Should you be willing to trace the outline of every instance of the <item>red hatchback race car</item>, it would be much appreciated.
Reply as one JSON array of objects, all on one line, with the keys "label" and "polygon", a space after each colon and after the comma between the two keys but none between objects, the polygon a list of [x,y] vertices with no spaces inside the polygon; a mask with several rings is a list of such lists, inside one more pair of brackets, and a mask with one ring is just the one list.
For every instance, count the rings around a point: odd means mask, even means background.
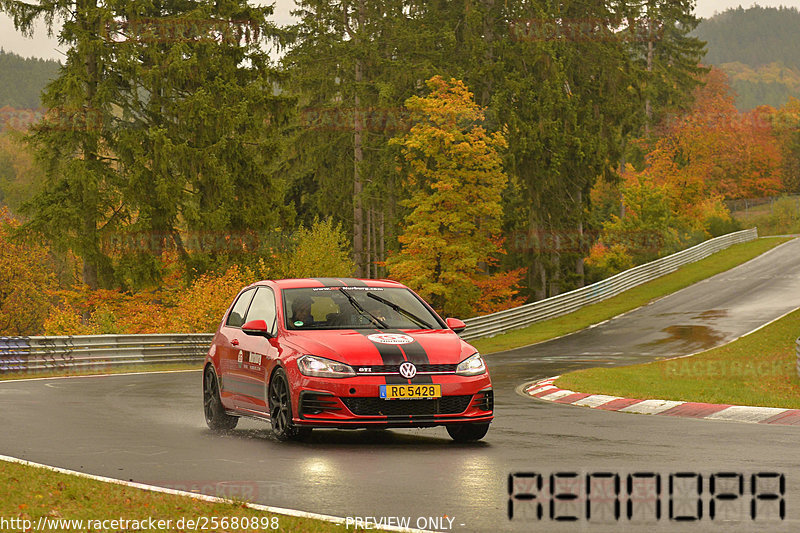
[{"label": "red hatchback race car", "polygon": [[426,302],[402,284],[386,280],[316,278],[258,282],[242,290],[232,303],[219,326],[206,357],[203,376],[204,413],[208,426],[214,430],[235,428],[240,415],[269,420],[278,440],[306,437],[312,428],[398,428],[444,426],[455,441],[477,441],[486,434],[493,415],[493,391],[486,365],[475,349],[456,335],[466,327],[459,319],[442,320]]}]

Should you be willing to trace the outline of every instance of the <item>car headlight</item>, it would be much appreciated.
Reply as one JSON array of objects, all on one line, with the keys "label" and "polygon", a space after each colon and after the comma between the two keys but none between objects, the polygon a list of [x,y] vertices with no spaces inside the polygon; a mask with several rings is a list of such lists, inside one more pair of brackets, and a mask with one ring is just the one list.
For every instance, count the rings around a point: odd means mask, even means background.
[{"label": "car headlight", "polygon": [[304,355],[297,360],[299,370],[304,375],[318,377],[339,378],[356,376],[354,369],[348,365],[317,356]]},{"label": "car headlight", "polygon": [[486,370],[486,366],[480,354],[476,353],[463,361],[456,367],[456,374],[464,376],[473,376],[483,374]]}]

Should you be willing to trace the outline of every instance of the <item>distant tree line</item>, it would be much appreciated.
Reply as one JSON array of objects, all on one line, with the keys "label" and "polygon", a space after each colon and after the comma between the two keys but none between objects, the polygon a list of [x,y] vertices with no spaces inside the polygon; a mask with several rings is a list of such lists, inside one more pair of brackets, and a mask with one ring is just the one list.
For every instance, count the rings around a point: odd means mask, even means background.
[{"label": "distant tree line", "polygon": [[[66,20],[59,38],[69,46],[65,65],[43,93],[43,104],[52,111],[26,137],[46,178],[22,209],[22,232],[46,238],[55,252],[79,258],[82,280],[89,288],[136,289],[160,285],[170,253],[193,276],[239,264],[255,270],[279,256],[285,237],[322,219],[346,229],[356,276],[398,276],[430,281],[458,258],[473,286],[449,298],[467,297],[476,313],[475,290],[513,297],[515,284],[526,298],[539,299],[582,285],[590,278],[583,261],[613,215],[624,219],[627,201],[657,198],[670,166],[686,154],[656,143],[665,130],[677,140],[691,140],[697,129],[677,129],[677,118],[692,110],[697,88],[704,83],[703,43],[694,36],[693,0],[639,0],[564,2],[425,0],[306,0],[297,2],[297,24],[282,29],[271,23],[271,7],[253,7],[242,0],[196,1],[41,0],[38,4],[0,0],[20,30],[29,31],[36,20],[53,16]],[[641,174],[651,187],[623,194],[621,176],[642,173],[656,149],[659,171]],[[144,246],[109,248],[108,241],[145,242]],[[448,295],[432,292],[440,308],[447,308]],[[693,237],[676,230],[669,234],[685,243]],[[699,222],[691,230],[708,236],[708,225]],[[441,236],[442,249],[431,249],[432,235]],[[703,167],[694,165],[685,173],[695,179]],[[278,64],[269,59],[274,49],[284,53]],[[753,183],[765,182],[756,167]],[[718,214],[715,204],[702,212]]]},{"label": "distant tree line", "polygon": [[54,60],[47,60],[36,58],[24,58],[16,54],[0,49],[0,108],[7,106],[14,108],[33,109],[41,107],[40,96],[41,91],[49,82],[57,76],[60,63]]},{"label": "distant tree line", "polygon": [[800,98],[800,40],[797,36],[800,25],[800,11],[792,7],[766,7],[754,6],[746,9],[741,7],[730,9],[700,22],[693,34],[707,43],[708,52],[704,62],[722,68],[731,78],[731,84],[737,96],[737,107],[744,112],[762,105],[779,107],[785,104],[790,97]]},{"label": "distant tree line", "polygon": [[717,65],[725,63],[738,62],[753,66],[766,65],[775,62],[781,63],[787,67],[800,68],[800,42],[797,38],[797,31],[800,26],[800,11],[793,7],[762,7],[755,5],[748,8],[733,8],[701,21],[693,35],[708,43],[708,52],[705,59],[709,64]]}]

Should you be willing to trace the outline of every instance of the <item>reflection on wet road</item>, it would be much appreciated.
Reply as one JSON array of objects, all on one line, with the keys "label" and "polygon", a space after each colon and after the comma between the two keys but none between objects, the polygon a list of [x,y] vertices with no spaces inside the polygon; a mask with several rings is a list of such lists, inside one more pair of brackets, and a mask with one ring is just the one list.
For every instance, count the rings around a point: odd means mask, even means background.
[{"label": "reflection on wet road", "polygon": [[716,332],[713,327],[706,325],[672,325],[660,330],[668,336],[653,342],[646,345],[656,347],[665,344],[670,344],[674,345],[674,350],[678,353],[691,353],[695,351],[705,350],[721,344],[724,340],[724,336]]}]

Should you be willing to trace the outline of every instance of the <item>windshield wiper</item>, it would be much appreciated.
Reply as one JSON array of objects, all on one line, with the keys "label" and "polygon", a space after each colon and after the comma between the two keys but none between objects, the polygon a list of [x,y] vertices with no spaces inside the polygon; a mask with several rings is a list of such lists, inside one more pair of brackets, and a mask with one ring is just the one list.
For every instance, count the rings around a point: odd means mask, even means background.
[{"label": "windshield wiper", "polygon": [[351,304],[361,315],[366,317],[371,320],[375,324],[377,324],[384,329],[389,329],[389,326],[382,320],[371,313],[367,311],[344,289],[340,287],[339,292],[342,294],[348,299]]},{"label": "windshield wiper", "polygon": [[397,312],[417,323],[419,325],[426,329],[434,329],[429,323],[415,315],[409,311],[392,302],[370,292],[366,295],[388,306]]}]

